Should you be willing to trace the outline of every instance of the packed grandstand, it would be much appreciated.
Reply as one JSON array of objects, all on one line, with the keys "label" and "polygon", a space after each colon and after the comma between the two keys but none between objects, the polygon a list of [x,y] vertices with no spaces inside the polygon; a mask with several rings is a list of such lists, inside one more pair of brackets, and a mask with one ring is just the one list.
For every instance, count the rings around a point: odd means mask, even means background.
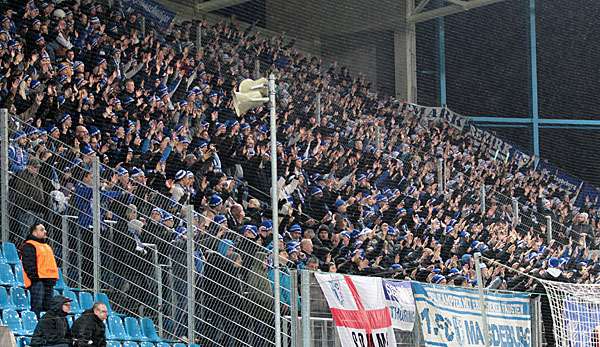
[{"label": "packed grandstand", "polygon": [[[514,273],[498,266],[485,268],[484,279],[489,288],[537,292],[540,285],[522,273],[564,282],[597,283],[600,279],[600,264],[589,249],[598,243],[596,234],[597,212],[590,202],[576,207],[574,193],[565,191],[550,172],[536,170],[535,159],[499,159],[475,144],[474,139],[442,120],[423,120],[406,103],[373,93],[367,80],[353,76],[347,67],[326,64],[295,49],[292,42],[279,37],[263,39],[251,29],[244,30],[234,22],[181,22],[164,31],[149,29],[143,35],[137,14],[97,3],[13,1],[2,7],[0,46],[2,58],[1,107],[9,109],[11,134],[10,160],[11,182],[11,230],[16,244],[26,235],[27,226],[37,220],[51,221],[48,230],[58,238],[61,214],[78,216],[74,224],[83,229],[92,226],[92,161],[98,156],[102,165],[102,220],[114,221],[115,243],[129,251],[115,254],[115,262],[132,266],[115,267],[119,289],[129,282],[133,297],[147,285],[138,273],[150,269],[131,269],[151,257],[146,244],[157,244],[161,257],[179,259],[185,264],[185,222],[183,205],[192,205],[200,217],[195,219],[196,239],[201,246],[195,255],[197,273],[210,279],[199,285],[213,297],[205,306],[220,305],[218,298],[239,294],[253,273],[249,266],[257,257],[268,270],[272,236],[271,212],[269,207],[270,173],[268,107],[260,107],[239,118],[233,110],[231,93],[242,80],[253,76],[257,59],[263,75],[272,71],[277,79],[277,157],[280,199],[280,251],[283,273],[296,269],[409,279],[439,284],[475,286],[474,252],[478,252],[520,271]],[[511,205],[490,198],[482,211],[480,191],[515,197],[531,223],[514,223]],[[83,245],[83,286],[91,288],[91,235]],[[563,226],[555,240],[546,240],[544,215]],[[444,188],[440,189],[435,164],[441,159],[446,167]],[[195,47],[195,24],[203,26],[202,48]],[[318,117],[313,100],[321,92],[321,111]],[[230,274],[225,283],[216,270]],[[172,331],[175,336],[185,335],[185,331]]]}]

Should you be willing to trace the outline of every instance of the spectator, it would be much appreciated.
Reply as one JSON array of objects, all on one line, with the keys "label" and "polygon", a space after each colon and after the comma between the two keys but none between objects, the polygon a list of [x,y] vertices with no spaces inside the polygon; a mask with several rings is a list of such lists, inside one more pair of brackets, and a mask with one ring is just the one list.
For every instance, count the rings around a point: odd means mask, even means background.
[{"label": "spectator", "polygon": [[53,251],[51,247],[47,242],[47,233],[44,225],[40,223],[35,223],[31,225],[29,234],[21,247],[21,254],[24,273],[25,286],[29,291],[31,295],[31,310],[37,314],[43,311],[47,311],[51,309],[51,301],[53,294],[54,285],[58,279],[58,269]]},{"label": "spectator", "polygon": [[26,169],[25,168],[29,160],[29,154],[26,147],[28,140],[25,132],[21,131],[16,131],[12,136],[13,144],[9,146],[9,159],[10,161],[9,170],[14,173],[19,173]]},{"label": "spectator", "polygon": [[36,158],[31,158],[27,163],[24,170],[14,175],[11,181],[12,185],[11,194],[10,198],[13,203],[13,220],[20,237],[26,236],[27,231],[27,227],[35,223],[45,220],[45,213],[47,209],[48,199],[48,195],[44,193],[43,181],[40,173],[41,161]]},{"label": "spectator", "polygon": [[104,322],[107,318],[108,312],[106,305],[100,302],[96,302],[91,309],[84,311],[79,318],[74,321],[71,331],[72,331],[72,335],[75,340],[74,347],[80,347],[86,346],[95,347],[106,347],[105,325]]},{"label": "spectator", "polygon": [[[269,203],[267,107],[259,107],[238,118],[232,111],[231,92],[250,72],[251,62],[258,59],[265,71],[277,75],[279,104],[277,157],[281,204],[279,230],[284,272],[301,267],[367,275],[378,275],[468,286],[475,284],[472,255],[475,251],[541,277],[561,270],[560,280],[589,284],[600,280],[600,265],[587,249],[600,219],[597,203],[586,199],[586,206],[578,206],[549,171],[536,169],[534,160],[495,157],[485,139],[476,140],[441,120],[430,121],[411,111],[410,106],[372,93],[365,78],[352,78],[348,68],[322,65],[316,58],[305,57],[282,38],[265,40],[226,21],[211,26],[203,22],[203,48],[186,43],[195,33],[191,24],[174,25],[163,32],[142,32],[138,17],[104,5],[74,6],[67,1],[56,5],[59,16],[51,16],[47,6],[41,13],[29,2],[20,8],[22,16],[7,15],[5,33],[0,32],[0,47],[6,78],[0,91],[1,103],[14,114],[10,162],[16,185],[32,178],[29,163],[39,156],[44,162],[44,192],[58,191],[70,200],[69,213],[76,215],[83,242],[84,286],[91,286],[92,161],[95,156],[108,166],[102,166],[101,219],[115,221],[113,242],[121,252],[113,259],[119,269],[132,269],[131,259],[148,264],[150,257],[143,247],[144,242],[158,244],[160,264],[173,260],[177,306],[185,308],[185,239],[182,235],[181,204],[193,203],[195,210],[204,217],[197,232],[201,249],[197,271],[208,293],[223,294],[208,281],[220,274],[214,263],[233,275],[232,286],[241,278],[243,290],[231,295],[249,292],[247,301],[263,306],[260,330],[272,325],[270,296],[246,290],[245,285],[268,292],[269,284],[260,276],[269,270],[264,254],[274,242],[269,210],[248,193]],[[483,272],[486,286],[505,289],[529,290],[521,277],[491,267]],[[513,226],[505,198],[515,196],[523,207],[521,224]],[[543,239],[543,215],[565,224],[554,228],[555,243]],[[440,159],[448,169],[445,191],[438,190],[434,164]],[[317,122],[312,103],[317,88],[322,95],[321,123]],[[483,189],[490,193],[486,210],[479,205],[477,193]],[[223,241],[236,241],[228,255],[217,253]],[[26,198],[37,213],[48,200]],[[140,277],[132,279],[141,292],[149,290]],[[30,131],[31,126],[47,128],[47,136]],[[548,267],[550,258],[559,258],[559,267]],[[143,278],[148,267],[140,266],[134,271]],[[9,197],[13,205],[31,207]],[[208,302],[216,311],[219,301]],[[227,315],[237,314],[228,306]]]},{"label": "spectator", "polygon": [[70,312],[71,300],[63,296],[54,296],[51,301],[45,315],[40,319],[34,331],[30,346],[35,347],[70,347],[72,344],[72,335],[70,327],[67,321],[66,317]]}]

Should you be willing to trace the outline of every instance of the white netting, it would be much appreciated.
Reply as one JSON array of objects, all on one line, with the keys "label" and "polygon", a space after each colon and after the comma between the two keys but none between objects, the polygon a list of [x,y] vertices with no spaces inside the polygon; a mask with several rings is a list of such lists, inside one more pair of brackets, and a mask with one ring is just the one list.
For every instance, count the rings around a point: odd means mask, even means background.
[{"label": "white netting", "polygon": [[593,347],[600,346],[600,285],[592,284],[577,284],[542,281],[547,293],[549,299],[552,316],[553,326],[553,331],[556,347]]}]

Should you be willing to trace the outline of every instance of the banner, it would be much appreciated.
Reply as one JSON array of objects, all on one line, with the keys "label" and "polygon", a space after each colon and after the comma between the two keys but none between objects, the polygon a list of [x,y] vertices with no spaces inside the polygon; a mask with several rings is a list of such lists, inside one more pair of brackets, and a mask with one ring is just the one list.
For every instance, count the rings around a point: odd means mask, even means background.
[{"label": "banner", "polygon": [[404,331],[412,331],[414,326],[415,316],[415,305],[410,281],[397,281],[384,279],[382,280],[385,299],[390,310],[393,328],[394,328]]},{"label": "banner", "polygon": [[508,161],[512,159],[529,161],[532,157],[517,149],[512,145],[499,138],[488,131],[480,129],[471,124],[468,118],[461,115],[446,108],[438,107],[427,107],[414,104],[406,104],[406,110],[414,112],[416,116],[424,120],[429,121],[439,119],[444,121],[453,127],[461,131],[464,131],[475,140],[474,143],[477,149],[484,149],[488,152],[490,156],[495,157],[499,160]]},{"label": "banner", "polygon": [[315,273],[316,278],[325,296],[340,338],[341,346],[346,347],[391,347],[396,345],[394,333],[392,326],[390,311],[385,302],[381,278],[350,276],[332,273]]},{"label": "banner", "polygon": [[[447,346],[452,347],[485,346],[478,292],[471,289],[447,286],[438,286],[413,282],[412,286],[426,346]],[[532,342],[531,331],[531,315],[529,299],[526,294],[514,293],[487,293],[486,298],[488,327],[490,335],[490,346],[515,347],[530,347]]]},{"label": "banner", "polygon": [[124,9],[133,9],[140,12],[144,16],[152,22],[159,26],[162,29],[167,29],[175,17],[175,13],[153,0],[122,0],[122,5]]}]

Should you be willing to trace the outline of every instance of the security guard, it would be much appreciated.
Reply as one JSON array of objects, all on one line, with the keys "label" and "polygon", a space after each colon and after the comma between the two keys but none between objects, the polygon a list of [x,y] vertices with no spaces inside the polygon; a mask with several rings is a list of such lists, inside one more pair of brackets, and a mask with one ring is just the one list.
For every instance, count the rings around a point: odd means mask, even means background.
[{"label": "security guard", "polygon": [[47,311],[51,300],[53,296],[53,291],[55,284],[58,279],[58,269],[53,251],[47,241],[47,233],[44,225],[40,223],[35,223],[30,228],[30,232],[21,248],[21,253],[24,272],[24,277],[25,287],[29,289],[31,296],[31,310],[37,314],[43,311]]}]

